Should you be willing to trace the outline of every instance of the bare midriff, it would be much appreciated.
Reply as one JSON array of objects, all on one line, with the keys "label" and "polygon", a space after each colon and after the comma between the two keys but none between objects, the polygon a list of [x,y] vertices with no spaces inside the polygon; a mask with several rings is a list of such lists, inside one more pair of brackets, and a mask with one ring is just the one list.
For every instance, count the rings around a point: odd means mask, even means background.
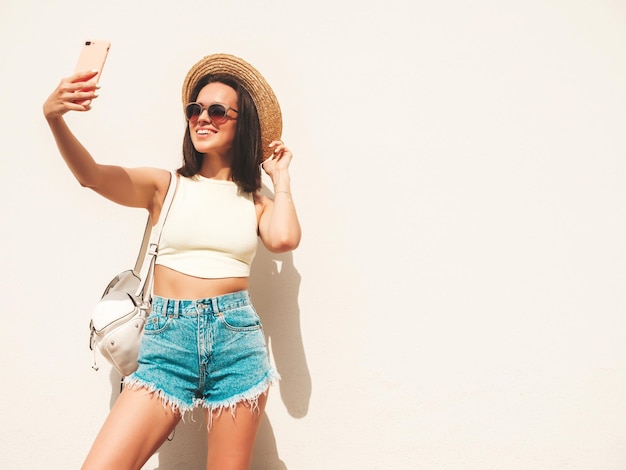
[{"label": "bare midriff", "polygon": [[191,300],[214,297],[230,293],[248,289],[248,277],[223,278],[209,279],[190,276],[161,265],[155,265],[153,293],[157,296],[174,299],[185,300]]}]

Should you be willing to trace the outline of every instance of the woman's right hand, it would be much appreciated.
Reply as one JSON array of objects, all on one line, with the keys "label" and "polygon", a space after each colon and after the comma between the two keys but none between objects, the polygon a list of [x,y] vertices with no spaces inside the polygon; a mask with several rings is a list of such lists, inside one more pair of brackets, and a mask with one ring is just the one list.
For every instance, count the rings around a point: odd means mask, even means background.
[{"label": "woman's right hand", "polygon": [[94,78],[98,72],[96,71],[89,71],[75,74],[62,80],[55,90],[44,103],[43,110],[45,116],[47,120],[51,120],[59,118],[69,111],[87,111],[91,109],[91,103],[98,95],[97,91],[98,87]]}]

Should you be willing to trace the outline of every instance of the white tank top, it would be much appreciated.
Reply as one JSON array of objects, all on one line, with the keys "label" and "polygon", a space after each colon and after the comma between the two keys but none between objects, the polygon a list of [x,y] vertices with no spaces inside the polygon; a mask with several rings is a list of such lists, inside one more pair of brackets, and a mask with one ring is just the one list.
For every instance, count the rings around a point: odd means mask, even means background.
[{"label": "white tank top", "polygon": [[257,249],[257,218],[252,194],[239,191],[238,186],[233,181],[215,180],[197,175],[191,178],[180,176],[176,193],[162,231],[156,263],[194,277],[210,278],[248,277],[250,273],[250,266]]}]

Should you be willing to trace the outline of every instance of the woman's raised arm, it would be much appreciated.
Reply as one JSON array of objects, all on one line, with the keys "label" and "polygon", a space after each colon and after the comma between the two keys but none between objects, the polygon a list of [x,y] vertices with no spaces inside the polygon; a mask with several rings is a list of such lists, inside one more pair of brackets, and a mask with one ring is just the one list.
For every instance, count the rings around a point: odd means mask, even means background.
[{"label": "woman's raised arm", "polygon": [[120,166],[104,165],[98,163],[70,130],[63,116],[69,111],[85,112],[91,110],[91,102],[98,97],[98,88],[94,79],[98,72],[88,72],[75,74],[62,80],[55,90],[44,103],[43,111],[60,153],[75,177],[80,184],[115,202],[126,206],[147,208],[154,218],[166,191],[169,183],[169,172],[152,168],[125,168]]}]

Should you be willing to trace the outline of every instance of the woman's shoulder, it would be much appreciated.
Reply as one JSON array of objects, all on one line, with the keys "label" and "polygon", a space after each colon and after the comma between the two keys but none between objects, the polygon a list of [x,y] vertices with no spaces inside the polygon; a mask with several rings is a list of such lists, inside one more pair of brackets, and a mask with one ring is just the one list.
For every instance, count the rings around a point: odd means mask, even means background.
[{"label": "woman's shoulder", "polygon": [[128,170],[128,174],[137,191],[144,193],[154,202],[154,199],[161,200],[167,192],[169,187],[171,178],[177,176],[176,172],[162,168],[152,167],[137,167]]},{"label": "woman's shoulder", "polygon": [[139,181],[146,186],[155,186],[160,191],[163,187],[167,189],[171,176],[178,176],[175,171],[162,168],[152,167],[138,167],[129,170],[132,178]]}]

